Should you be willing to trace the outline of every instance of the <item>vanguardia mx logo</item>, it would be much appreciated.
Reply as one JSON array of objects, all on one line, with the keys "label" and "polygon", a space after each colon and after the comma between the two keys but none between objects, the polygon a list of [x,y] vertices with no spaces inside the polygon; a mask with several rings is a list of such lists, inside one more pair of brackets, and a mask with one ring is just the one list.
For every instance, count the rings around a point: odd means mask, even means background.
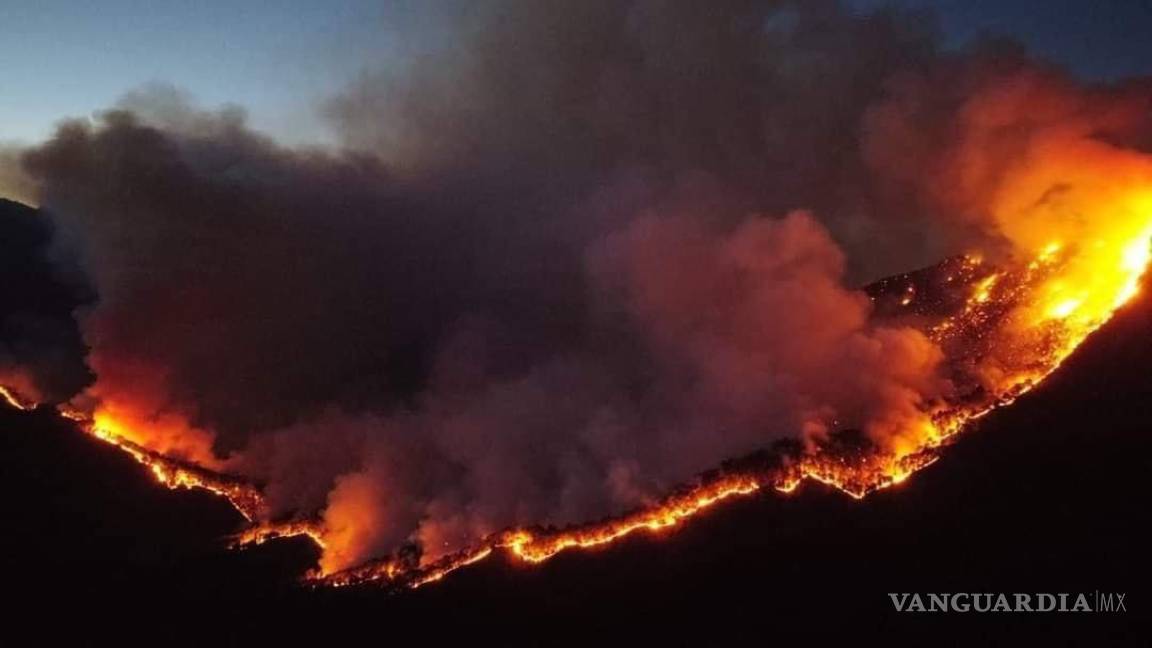
[{"label": "vanguardia mx logo", "polygon": [[887,593],[896,612],[956,612],[960,613],[975,612],[979,613],[994,612],[1100,612],[1105,613],[1126,612],[1125,593],[1095,591],[1088,593]]}]

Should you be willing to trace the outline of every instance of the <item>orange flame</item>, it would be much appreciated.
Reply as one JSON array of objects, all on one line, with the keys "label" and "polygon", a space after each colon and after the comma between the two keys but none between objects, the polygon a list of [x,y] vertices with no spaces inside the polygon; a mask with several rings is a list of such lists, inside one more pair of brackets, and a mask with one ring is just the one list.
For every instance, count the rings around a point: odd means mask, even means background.
[{"label": "orange flame", "polygon": [[[793,493],[805,479],[823,483],[859,500],[872,492],[899,484],[937,459],[937,450],[974,419],[1011,402],[1042,382],[1089,334],[1109,319],[1113,312],[1136,295],[1150,256],[1147,242],[1152,235],[1152,223],[1129,240],[1112,244],[1119,260],[1110,265],[1109,290],[1072,289],[1068,270],[1079,271],[1076,260],[1058,243],[1046,244],[1032,261],[1012,271],[986,270],[980,257],[963,258],[960,269],[946,280],[951,284],[966,276],[974,287],[959,313],[940,322],[930,333],[935,342],[946,345],[992,336],[992,347],[977,359],[973,377],[987,390],[985,398],[936,410],[929,429],[920,431],[912,448],[854,454],[822,448],[781,457],[782,463],[766,469],[737,471],[686,489],[653,506],[609,520],[557,530],[515,529],[495,534],[472,547],[423,565],[416,557],[392,556],[341,572],[309,574],[310,581],[334,587],[373,582],[414,587],[440,580],[454,571],[480,561],[499,551],[528,563],[540,563],[568,549],[594,549],[638,532],[661,533],[721,502],[770,488],[781,493]],[[122,449],[150,470],[158,482],[170,488],[201,488],[227,498],[253,525],[236,538],[236,546],[256,545],[279,537],[306,536],[324,549],[327,535],[322,523],[309,520],[270,522],[261,490],[242,481],[144,447],[133,440],[146,434],[114,418],[112,409],[98,409],[93,418],[65,407],[60,415],[78,421],[89,434]],[[22,408],[27,405],[10,389],[0,389],[0,395],[11,405]],[[900,306],[912,307],[916,290],[905,290]],[[1100,284],[1098,271],[1090,283]]]},{"label": "orange flame", "polygon": [[14,390],[3,385],[0,385],[0,400],[10,407],[19,410],[30,410],[32,406],[20,396]]},{"label": "orange flame", "polygon": [[262,544],[274,539],[304,536],[310,539],[321,548],[325,547],[324,529],[318,522],[307,520],[293,520],[282,522],[265,522],[253,525],[238,534],[234,540],[233,545],[239,548]]},{"label": "orange flame", "polygon": [[122,450],[149,469],[156,481],[169,488],[202,489],[226,498],[236,510],[250,522],[264,518],[267,510],[263,495],[259,489],[241,480],[176,459],[145,448],[129,438],[119,424],[98,413],[94,419],[72,408],[60,408],[61,415],[79,423],[86,432],[95,438],[110,444]]},{"label": "orange flame", "polygon": [[39,404],[40,394],[28,376],[18,370],[13,372],[0,372],[0,402],[14,409],[26,411],[34,409]]},{"label": "orange flame", "polygon": [[[659,533],[720,502],[759,491],[769,486],[781,493],[793,493],[804,480],[818,481],[858,499],[878,490],[898,485],[937,460],[938,450],[975,419],[1012,402],[1041,383],[1090,335],[1139,292],[1140,282],[1152,256],[1148,245],[1152,235],[1152,199],[1143,196],[1135,213],[1144,217],[1138,228],[1120,227],[1120,234],[1103,234],[1092,242],[1088,260],[1056,241],[1046,244],[1022,267],[1004,271],[985,268],[983,258],[974,254],[961,260],[959,270],[945,281],[963,285],[962,276],[976,283],[958,314],[944,319],[930,331],[934,341],[970,356],[972,375],[960,376],[981,388],[983,397],[936,409],[928,429],[919,431],[913,445],[903,450],[857,455],[820,450],[786,458],[786,464],[763,473],[737,473],[675,495],[650,508],[607,521],[550,532],[511,530],[491,537],[476,546],[425,565],[392,558],[332,574],[313,574],[315,582],[336,586],[377,582],[414,587],[441,579],[453,571],[480,561],[499,550],[528,563],[540,563],[569,548],[593,549],[637,532]],[[899,302],[902,307],[912,306],[918,291],[906,287]]]},{"label": "orange flame", "polygon": [[[513,529],[492,535],[473,546],[431,562],[421,563],[418,554],[402,553],[344,571],[311,574],[312,581],[335,586],[369,582],[414,586],[439,580],[451,572],[499,552],[529,563],[540,563],[567,549],[593,549],[636,533],[661,533],[721,502],[771,488],[782,493],[794,492],[806,479],[826,484],[856,498],[899,484],[937,459],[938,451],[973,420],[1011,402],[1043,382],[1091,334],[1137,294],[1151,258],[1152,227],[1152,171],[1142,158],[1126,157],[1100,143],[1056,139],[1008,176],[988,205],[996,234],[1010,240],[1016,257],[995,266],[976,253],[951,263],[938,288],[963,296],[958,307],[934,313],[931,287],[918,286],[909,274],[897,292],[897,317],[917,318],[929,338],[945,352],[956,393],[925,407],[924,417],[895,442],[870,445],[862,451],[840,448],[833,442],[816,442],[805,450],[781,452],[772,465],[722,471],[641,510],[607,520],[558,530]],[[218,472],[222,464],[211,452],[211,433],[194,428],[181,418],[155,414],[156,407],[135,408],[106,393],[100,393],[101,404],[90,417],[65,408],[60,413],[79,422],[88,433],[125,451],[151,471],[157,481],[171,488],[202,488],[227,498],[254,525],[237,539],[238,545],[257,544],[277,537],[307,536],[323,548],[332,544],[333,530],[314,520],[272,521],[259,488]],[[13,389],[0,387],[0,399],[21,410],[30,406]]]}]

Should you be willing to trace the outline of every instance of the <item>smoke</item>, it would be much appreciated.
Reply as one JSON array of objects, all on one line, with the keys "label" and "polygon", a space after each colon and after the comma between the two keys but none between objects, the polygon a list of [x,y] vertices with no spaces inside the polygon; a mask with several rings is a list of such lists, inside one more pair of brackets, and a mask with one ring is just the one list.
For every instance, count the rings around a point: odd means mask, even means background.
[{"label": "smoke", "polygon": [[[951,220],[976,223],[985,233],[1009,239],[1023,251],[1034,251],[1049,242],[1054,219],[1036,211],[1030,220],[1022,217],[1052,189],[1089,193],[1100,186],[1088,177],[1130,166],[1152,149],[1150,112],[1152,84],[1149,79],[1133,79],[1109,85],[1091,86],[1076,82],[1060,69],[1034,60],[1012,45],[994,42],[967,55],[948,57],[934,66],[904,72],[888,82],[889,95],[869,108],[862,125],[862,154],[873,175],[888,194],[901,194],[920,208]],[[1080,155],[1079,171],[1067,167]],[[1028,239],[1027,228],[1044,240]],[[1042,220],[1048,231],[1035,227]]]},{"label": "smoke", "polygon": [[[370,71],[326,108],[345,145],[333,150],[289,149],[249,129],[240,108],[204,111],[171,87],[142,88],[96,119],[64,123],[51,140],[23,152],[19,169],[76,248],[101,300],[81,321],[97,382],[85,395],[141,445],[264,483],[275,517],[320,515],[325,524],[324,570],[341,569],[413,542],[432,557],[511,524],[576,522],[649,502],[694,473],[787,436],[814,441],[848,427],[895,451],[916,447],[933,405],[950,396],[943,352],[917,330],[875,320],[859,284],[972,248],[1028,249],[1000,189],[1035,155],[1034,141],[1150,141],[1142,87],[1086,89],[1002,43],[959,55],[938,52],[930,18],[895,10],[853,16],[829,2],[593,2],[400,3],[391,18],[405,62]],[[1036,183],[1046,190],[1069,174],[1060,168]]]},{"label": "smoke", "polygon": [[865,121],[864,155],[888,191],[904,194],[926,211],[953,222],[966,223],[982,232],[982,252],[1004,266],[1022,266],[1043,258],[1059,266],[1059,272],[1027,303],[1020,305],[988,344],[991,351],[977,369],[982,386],[990,390],[1014,377],[1037,371],[1027,363],[1046,353],[1070,352],[1045,339],[1054,320],[1065,330],[1092,331],[1136,292],[1149,254],[1148,241],[1152,234],[1152,137],[1152,84],[1149,79],[1135,79],[1108,85],[1090,86],[1073,81],[1061,70],[1031,60],[1015,49],[1000,46],[944,61],[935,68],[909,73],[893,81],[890,96],[870,109]]},{"label": "smoke", "polygon": [[0,197],[26,204],[34,204],[36,191],[34,185],[24,173],[19,162],[19,158],[22,150],[19,145],[7,143],[0,141]]},{"label": "smoke", "polygon": [[54,247],[52,222],[42,213],[15,202],[0,199],[0,384],[16,390],[22,397],[38,402],[58,402],[66,400],[90,383],[92,378],[84,363],[85,346],[73,316],[76,310],[90,303],[93,298],[91,289],[80,274],[69,267],[60,250]]},{"label": "smoke", "polygon": [[[799,208],[816,211],[844,245],[881,252],[850,261],[853,280],[871,279],[937,260],[940,249],[925,249],[917,211],[892,204],[875,206],[855,143],[863,112],[886,93],[885,81],[898,71],[920,66],[936,57],[935,28],[929,16],[892,9],[858,17],[844,12],[833,2],[726,2],[723,7],[691,2],[636,1],[542,2],[515,0],[492,3],[398,3],[388,36],[407,61],[371,72],[329,104],[329,113],[348,148],[371,151],[401,173],[460,176],[502,185],[522,197],[517,214],[503,216],[514,224],[548,218],[597,190],[610,194],[609,214],[581,213],[560,226],[586,237],[601,232],[605,220],[630,218],[640,204],[688,183],[714,186],[713,217],[734,223],[750,213],[783,214]],[[530,208],[545,200],[546,214]]]}]

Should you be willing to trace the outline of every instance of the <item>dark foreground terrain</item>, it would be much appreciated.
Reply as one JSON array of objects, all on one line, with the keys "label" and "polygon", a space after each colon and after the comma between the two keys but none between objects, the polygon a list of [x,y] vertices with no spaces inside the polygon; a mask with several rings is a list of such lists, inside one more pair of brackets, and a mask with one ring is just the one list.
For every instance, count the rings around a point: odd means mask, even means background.
[{"label": "dark foreground terrain", "polygon": [[[934,464],[907,483],[859,502],[810,483],[791,496],[768,494],[714,509],[675,533],[637,538],[599,552],[570,552],[534,568],[493,559],[418,591],[397,594],[374,590],[311,590],[295,583],[316,555],[307,542],[293,539],[238,553],[225,547],[241,520],[226,504],[205,493],[161,489],[127,456],[83,435],[45,409],[28,414],[0,408],[0,495],[3,499],[3,609],[0,645],[44,645],[63,633],[84,643],[214,645],[358,641],[374,644],[487,645],[577,643],[658,645],[752,645],[913,642],[917,645],[1047,644],[1150,645],[1152,537],[1148,482],[1152,464],[1152,301],[1144,297],[1090,339],[1051,381],[1010,408],[987,417]],[[1125,592],[1127,612],[1110,614],[896,614],[887,592]]]}]

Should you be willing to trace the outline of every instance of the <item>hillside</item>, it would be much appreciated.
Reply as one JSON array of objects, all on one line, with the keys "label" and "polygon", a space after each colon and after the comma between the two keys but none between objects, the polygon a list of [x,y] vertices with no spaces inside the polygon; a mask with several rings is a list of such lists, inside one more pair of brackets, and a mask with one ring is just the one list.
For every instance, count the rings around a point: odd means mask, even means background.
[{"label": "hillside", "polygon": [[[480,636],[493,632],[513,643],[572,642],[587,633],[630,631],[680,642],[692,637],[813,635],[892,636],[953,640],[1011,636],[1147,638],[1148,628],[1149,523],[1146,477],[1152,467],[1152,383],[1146,378],[1152,366],[1152,299],[1136,301],[1085,343],[1055,376],[1014,405],[984,418],[936,463],[899,487],[856,501],[809,483],[791,496],[769,494],[715,508],[674,533],[636,538],[599,552],[569,552],[535,568],[490,561],[413,592],[392,595],[378,589],[312,590],[296,585],[296,578],[316,557],[307,541],[289,540],[238,553],[225,546],[241,520],[225,503],[205,493],[159,489],[132,459],[80,433],[46,409],[28,413],[0,409],[0,481],[6,514],[2,568],[21,608],[78,609],[86,633],[156,633],[175,641],[241,636],[330,639],[403,627]],[[1128,612],[1122,615],[896,615],[887,592],[1074,592],[1095,590],[1126,592]]]}]

